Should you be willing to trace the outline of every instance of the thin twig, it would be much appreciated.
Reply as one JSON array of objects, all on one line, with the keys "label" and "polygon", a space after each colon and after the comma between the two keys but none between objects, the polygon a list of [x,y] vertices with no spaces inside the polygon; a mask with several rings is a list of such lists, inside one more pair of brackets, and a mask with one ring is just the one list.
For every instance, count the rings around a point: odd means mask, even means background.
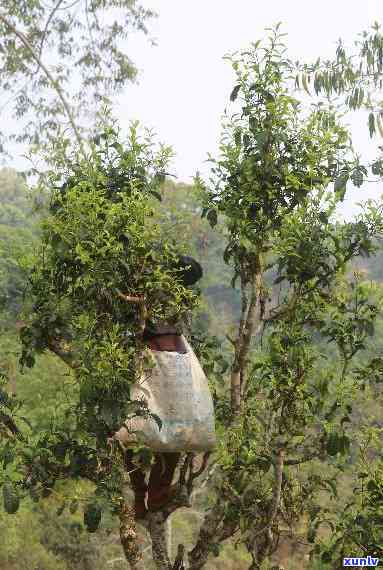
[{"label": "thin twig", "polygon": [[[40,44],[38,56],[38,59],[41,60],[42,52],[48,29],[49,26],[56,12],[60,7],[60,5],[66,0],[58,0],[57,4],[54,6],[48,18],[45,26]],[[34,73],[33,74],[37,73],[38,69],[40,68],[40,64],[38,63],[37,67]]]},{"label": "thin twig", "polygon": [[188,453],[185,458],[182,466],[180,470],[180,474],[178,484],[180,487],[185,485],[186,483],[186,476],[190,463],[190,453]]},{"label": "thin twig", "polygon": [[253,542],[255,538],[268,531],[271,527],[277,514],[280,502],[282,482],[283,469],[284,463],[284,456],[285,454],[284,449],[280,448],[277,453],[277,459],[274,465],[275,477],[272,500],[269,512],[267,524],[264,527],[250,536]]},{"label": "thin twig", "polygon": [[190,463],[189,475],[187,484],[187,488],[189,495],[192,493],[193,485],[194,480],[200,476],[205,470],[207,466],[209,458],[211,454],[210,452],[205,452],[203,456],[202,463],[200,467],[197,471],[193,472],[193,462],[194,456],[192,459]]},{"label": "thin twig", "polygon": [[69,105],[57,80],[53,76],[41,59],[36,53],[33,47],[26,36],[15,27],[4,15],[0,14],[0,19],[9,29],[12,32],[17,36],[30,53],[32,57],[43,71],[51,83],[62,103],[72,128],[80,148],[83,157],[86,158],[86,155],[81,136],[78,128],[76,124]]},{"label": "thin twig", "polygon": [[121,293],[123,292],[118,291],[117,293],[118,297],[127,302],[138,304],[141,304],[145,302],[145,297],[141,296],[133,296],[125,294]]}]

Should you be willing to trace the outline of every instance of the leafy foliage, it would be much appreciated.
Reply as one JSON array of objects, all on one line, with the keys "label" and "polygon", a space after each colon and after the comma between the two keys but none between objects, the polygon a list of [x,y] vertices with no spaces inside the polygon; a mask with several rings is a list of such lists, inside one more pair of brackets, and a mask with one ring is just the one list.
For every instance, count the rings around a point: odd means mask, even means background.
[{"label": "leafy foliage", "polygon": [[16,319],[21,310],[26,277],[26,270],[28,263],[28,254],[32,253],[33,245],[38,237],[33,225],[35,221],[32,215],[32,196],[28,191],[24,180],[12,170],[4,168],[0,173],[0,297],[1,317],[2,325],[5,326]]},{"label": "leafy foliage", "polygon": [[42,223],[42,242],[29,276],[29,296],[31,300],[21,332],[22,347],[21,362],[25,367],[33,366],[37,355],[49,349],[59,355],[73,370],[77,385],[70,387],[70,397],[55,421],[44,432],[34,435],[20,451],[14,465],[22,487],[35,499],[50,496],[59,479],[89,479],[96,484],[95,496],[84,511],[84,521],[91,533],[97,529],[103,507],[118,512],[122,496],[123,474],[123,457],[117,443],[108,445],[108,440],[127,418],[137,415],[153,418],[161,428],[161,419],[150,413],[143,401],[130,401],[129,388],[140,376],[143,363],[142,326],[146,320],[180,322],[196,304],[198,295],[183,286],[179,278],[178,256],[182,248],[176,237],[167,240],[153,218],[153,198],[162,180],[169,152],[164,146],[155,151],[151,138],[141,139],[137,131],[137,125],[132,125],[128,142],[124,145],[120,142],[118,133],[111,127],[94,140],[92,160],[74,163],[72,170],[52,177],[52,192],[49,214]]},{"label": "leafy foliage", "polygon": [[[336,207],[344,198],[347,180],[359,167],[352,154],[349,136],[334,107],[315,106],[307,117],[299,101],[290,95],[291,76],[294,66],[287,58],[278,30],[271,32],[268,44],[254,44],[250,50],[230,58],[237,78],[231,98],[236,110],[225,121],[220,157],[212,162],[212,177],[209,186],[197,178],[204,206],[203,213],[215,228],[220,213],[227,228],[227,245],[223,259],[234,269],[233,283],[240,278],[242,309],[237,336],[232,339],[231,394],[217,401],[217,418],[223,420],[218,457],[222,472],[216,479],[217,502],[215,507],[220,525],[210,540],[217,543],[240,529],[239,542],[245,544],[253,558],[252,570],[258,569],[277,549],[280,537],[286,525],[292,530],[309,512],[322,513],[321,493],[325,490],[336,498],[339,475],[353,451],[351,418],[355,402],[372,367],[378,371],[371,361],[364,363],[360,355],[368,346],[381,305],[381,298],[356,275],[351,280],[346,273],[349,264],[355,257],[372,255],[383,229],[382,207],[370,202],[353,222],[342,224],[335,222],[333,214]],[[201,532],[200,540],[189,559],[199,568],[203,536]],[[315,463],[322,466],[314,471],[309,466]],[[231,407],[231,423],[227,418]],[[328,191],[333,182],[334,192]]]},{"label": "leafy foliage", "polygon": [[[303,89],[310,95],[324,94],[331,100],[335,101],[339,107],[341,101],[345,109],[353,111],[360,109],[365,109],[367,116],[367,124],[370,137],[383,136],[383,113],[382,104],[378,96],[383,84],[383,36],[379,22],[375,22],[371,29],[360,34],[352,47],[345,45],[341,38],[339,41],[333,59],[325,60],[318,58],[316,62],[302,65],[298,63],[295,70],[295,84],[297,88]],[[381,177],[382,173],[382,159],[380,154],[368,165],[357,164],[351,177],[353,184],[358,187],[369,180],[369,172],[376,176]],[[339,181],[350,178],[349,174],[345,173]]]},{"label": "leafy foliage", "polygon": [[380,435],[379,430],[371,428],[362,432],[362,437],[359,443],[361,453],[358,467],[354,472],[353,485],[353,493],[341,511],[336,516],[327,509],[313,514],[309,531],[312,543],[321,525],[329,525],[331,529],[331,535],[318,541],[313,551],[313,556],[320,556],[323,563],[342,567],[344,557],[359,556],[361,552],[366,552],[371,556],[382,557],[383,547],[381,539],[383,530],[382,508],[383,502],[383,484],[381,460],[376,463],[371,464],[371,458],[380,449]]},{"label": "leafy foliage", "polygon": [[60,0],[50,4],[41,1],[27,0],[16,3],[6,0],[2,3],[0,15],[0,69],[3,110],[10,105],[21,129],[9,136],[2,132],[3,150],[7,150],[9,141],[28,145],[33,173],[39,172],[45,162],[52,164],[71,148],[74,139],[79,144],[102,106],[109,102],[109,97],[136,77],[137,69],[125,51],[124,41],[130,32],[147,33],[146,23],[155,15],[134,0],[98,0],[73,2]]},{"label": "leafy foliage", "polygon": [[294,65],[286,59],[278,32],[274,32],[268,47],[261,48],[256,45],[251,50],[229,58],[237,77],[237,84],[230,99],[239,103],[232,116],[225,121],[225,133],[222,139],[220,160],[213,160],[212,174],[214,178],[214,185],[205,195],[205,208],[202,213],[215,225],[217,211],[227,215],[230,238],[225,253],[225,261],[234,260],[239,275],[241,257],[258,251],[264,254],[270,250],[269,240],[281,226],[282,220],[300,205],[304,205],[311,193],[316,192],[320,198],[331,182],[335,181],[335,195],[343,199],[345,188],[339,181],[342,173],[352,168],[353,162],[348,132],[340,123],[335,110],[315,109],[306,118],[301,103],[289,93],[289,80]]}]

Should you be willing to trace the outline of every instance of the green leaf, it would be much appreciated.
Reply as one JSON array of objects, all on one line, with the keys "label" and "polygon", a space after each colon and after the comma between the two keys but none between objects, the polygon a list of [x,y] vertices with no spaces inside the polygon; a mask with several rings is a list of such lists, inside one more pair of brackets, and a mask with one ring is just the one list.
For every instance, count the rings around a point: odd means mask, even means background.
[{"label": "green leaf", "polygon": [[216,226],[217,224],[218,218],[217,211],[214,209],[210,209],[207,214],[206,218],[207,218],[212,228]]},{"label": "green leaf", "polygon": [[214,557],[218,557],[220,554],[220,545],[216,543],[211,543],[209,549],[211,551]]},{"label": "green leaf", "polygon": [[334,432],[331,432],[327,440],[326,448],[328,455],[332,456],[336,456],[341,450],[341,445],[339,439],[338,434]]},{"label": "green leaf", "polygon": [[336,497],[338,496],[337,487],[336,481],[333,479],[328,479],[324,481],[330,488],[335,498]]},{"label": "green leaf", "polygon": [[322,562],[328,563],[332,561],[332,557],[330,552],[325,551],[321,554],[321,558]]},{"label": "green leaf", "polygon": [[61,516],[65,509],[67,505],[66,501],[65,501],[57,508],[56,513],[57,516]]},{"label": "green leaf", "polygon": [[349,178],[349,174],[347,173],[341,173],[336,179],[334,185],[334,190],[335,194],[339,197],[340,200],[343,200],[345,195],[346,191],[347,182]]},{"label": "green leaf", "polygon": [[235,86],[231,93],[230,98],[230,99],[233,103],[237,98],[240,88],[241,90],[241,85],[239,84]]},{"label": "green leaf", "polygon": [[111,147],[115,149],[119,154],[122,154],[124,151],[124,149],[121,143],[117,141],[114,141],[111,145]]},{"label": "green leaf", "polygon": [[158,425],[159,431],[161,431],[163,424],[163,423],[161,419],[157,414],[151,413],[150,415],[152,419],[154,419],[157,425]]},{"label": "green leaf", "polygon": [[162,197],[160,193],[156,191],[152,190],[150,190],[149,193],[154,196],[157,200],[161,202],[162,201]]},{"label": "green leaf", "polygon": [[356,168],[352,173],[351,178],[353,184],[357,187],[361,187],[364,181],[364,178],[362,170],[360,168]]},{"label": "green leaf", "polygon": [[317,532],[317,528],[315,526],[311,526],[308,530],[307,535],[307,539],[309,543],[313,544],[315,541],[316,536]]},{"label": "green leaf", "polygon": [[374,113],[371,112],[368,117],[368,125],[370,137],[372,138],[375,133],[376,129],[375,128],[375,118]]},{"label": "green leaf", "polygon": [[241,145],[242,138],[242,134],[240,129],[236,129],[234,133],[234,140],[236,145],[239,146]]},{"label": "green leaf", "polygon": [[0,459],[3,463],[3,469],[7,469],[5,468],[14,461],[15,457],[15,452],[11,445],[12,444],[8,441],[1,452]]},{"label": "green leaf", "polygon": [[75,514],[76,513],[78,509],[79,503],[78,499],[74,498],[76,499],[72,499],[69,505],[69,510],[71,514]]},{"label": "green leaf", "polygon": [[58,461],[64,461],[68,447],[68,444],[65,442],[59,442],[54,446],[53,450],[52,450],[55,457]]},{"label": "green leaf", "polygon": [[20,501],[18,493],[14,486],[11,482],[7,482],[3,484],[3,503],[5,511],[9,514],[14,514],[19,510]]},{"label": "green leaf", "polygon": [[90,533],[96,532],[99,527],[101,521],[102,515],[102,511],[100,505],[96,502],[92,502],[87,504],[85,509],[83,519],[84,517],[84,524]]}]

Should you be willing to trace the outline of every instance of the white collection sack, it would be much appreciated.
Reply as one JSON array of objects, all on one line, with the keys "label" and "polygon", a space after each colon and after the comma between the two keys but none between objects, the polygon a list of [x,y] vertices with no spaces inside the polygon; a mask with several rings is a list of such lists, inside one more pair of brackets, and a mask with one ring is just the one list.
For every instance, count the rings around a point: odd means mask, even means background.
[{"label": "white collection sack", "polygon": [[161,431],[155,420],[136,417],[127,421],[114,437],[119,440],[126,446],[137,444],[137,439],[132,431],[139,431],[139,443],[148,447],[155,451],[169,452],[186,451],[200,452],[212,450],[216,443],[214,423],[214,409],[207,379],[194,352],[184,337],[182,337],[187,350],[185,354],[174,352],[148,350],[154,361],[154,367],[144,374],[141,380],[132,386],[131,393],[131,400],[145,400],[151,413],[158,415],[162,422]]}]

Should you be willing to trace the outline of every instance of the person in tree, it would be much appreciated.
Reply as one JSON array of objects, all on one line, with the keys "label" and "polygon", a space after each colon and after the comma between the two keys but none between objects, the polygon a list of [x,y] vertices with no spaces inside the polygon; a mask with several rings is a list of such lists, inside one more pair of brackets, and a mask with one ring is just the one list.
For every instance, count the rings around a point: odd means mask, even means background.
[{"label": "person in tree", "polygon": [[[151,469],[149,478],[147,483],[145,473],[134,464],[134,451],[128,448],[125,452],[126,467],[129,473],[132,486],[135,496],[135,510],[137,519],[144,518],[148,510],[153,511],[160,509],[168,502],[171,494],[173,477],[181,455],[181,451],[162,452],[155,449],[155,462]],[[183,325],[178,322],[163,322],[154,324],[147,320],[143,336],[144,343],[154,356],[160,359],[161,367],[161,357],[158,353],[165,353],[169,363],[169,369],[173,367],[174,362],[186,362],[187,372],[190,376],[190,383],[193,382],[191,369],[188,358],[192,352],[182,333]],[[192,286],[201,278],[203,273],[200,264],[192,258],[187,256],[179,256],[179,277],[183,285],[187,287]],[[113,436],[125,444],[129,444],[129,431],[123,427]],[[168,394],[170,400],[173,394]]]}]

